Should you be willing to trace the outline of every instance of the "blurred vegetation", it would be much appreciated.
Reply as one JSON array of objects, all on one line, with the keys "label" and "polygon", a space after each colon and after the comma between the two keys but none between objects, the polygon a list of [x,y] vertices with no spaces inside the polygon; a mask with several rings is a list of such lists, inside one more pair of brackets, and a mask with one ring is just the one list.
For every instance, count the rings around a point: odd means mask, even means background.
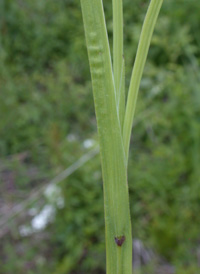
[{"label": "blurred vegetation", "polygon": [[[200,74],[200,6],[197,0],[167,0],[164,4],[158,21],[141,86],[132,141],[132,148],[129,165],[129,184],[133,231],[133,237],[141,240],[163,258],[175,267],[177,273],[194,274],[198,273],[197,258],[199,248],[200,206]],[[0,0],[0,149],[1,161],[7,163],[8,157],[25,152],[29,154],[28,162],[23,166],[17,161],[9,167],[18,176],[14,186],[27,192],[39,184],[34,181],[30,184],[30,177],[23,175],[28,165],[33,165],[44,179],[49,179],[72,163],[87,151],[83,144],[86,139],[96,139],[96,126],[88,62],[79,0],[46,1],[42,0]],[[50,236],[42,241],[38,239],[27,247],[27,238],[22,239],[16,231],[11,239],[3,239],[1,274],[22,273],[53,274],[76,273],[105,273],[105,254],[102,183],[98,156],[83,167],[62,183],[62,192],[65,198],[65,206],[58,210],[54,221],[47,229]],[[141,28],[148,2],[139,0],[124,0],[125,60],[127,68],[127,86],[129,80]],[[111,1],[104,1],[110,41],[112,38]],[[18,244],[22,245],[20,253],[13,247]]]}]

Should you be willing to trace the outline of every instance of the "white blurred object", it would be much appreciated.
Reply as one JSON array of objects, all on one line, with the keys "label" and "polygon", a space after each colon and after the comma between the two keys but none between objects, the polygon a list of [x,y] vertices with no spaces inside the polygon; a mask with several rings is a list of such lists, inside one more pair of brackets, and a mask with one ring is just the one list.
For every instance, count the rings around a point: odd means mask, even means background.
[{"label": "white blurred object", "polygon": [[93,147],[95,145],[95,141],[92,139],[88,139],[84,140],[83,144],[84,148],[88,149],[89,148]]},{"label": "white blurred object", "polygon": [[76,135],[71,133],[72,134],[68,134],[67,136],[67,140],[70,142],[75,142],[77,140],[77,136]]},{"label": "white blurred object", "polygon": [[138,239],[134,239],[133,242],[133,267],[136,268],[141,268],[142,265],[145,265],[152,261],[154,258],[154,254],[152,250],[148,249],[143,245],[142,241]]},{"label": "white blurred object", "polygon": [[33,228],[29,226],[25,225],[23,225],[19,227],[19,232],[22,237],[26,237],[29,236],[34,233]]},{"label": "white blurred object", "polygon": [[39,214],[34,217],[31,222],[32,227],[35,231],[39,230],[43,230],[47,225],[50,222],[54,219],[55,214],[55,210],[54,206],[50,205],[45,205],[43,209],[41,210]]},{"label": "white blurred object", "polygon": [[[55,214],[55,207],[52,205],[46,204],[43,208],[31,221],[31,223],[28,227],[28,225],[23,225],[19,227],[19,232],[21,236],[25,237],[29,236],[34,233],[45,229],[48,224],[49,223],[54,220]],[[35,214],[35,209],[34,212]]]},{"label": "white blurred object", "polygon": [[63,195],[62,197],[61,187],[58,186],[54,184],[49,184],[51,185],[47,186],[46,191],[45,189],[44,194],[50,203],[55,205],[59,208],[63,208],[64,206],[65,205]]},{"label": "white blurred object", "polygon": [[61,195],[61,190],[59,186],[58,188],[58,186],[54,184],[51,184],[47,186],[44,192],[44,194],[49,201],[54,202],[55,202],[57,197]]}]

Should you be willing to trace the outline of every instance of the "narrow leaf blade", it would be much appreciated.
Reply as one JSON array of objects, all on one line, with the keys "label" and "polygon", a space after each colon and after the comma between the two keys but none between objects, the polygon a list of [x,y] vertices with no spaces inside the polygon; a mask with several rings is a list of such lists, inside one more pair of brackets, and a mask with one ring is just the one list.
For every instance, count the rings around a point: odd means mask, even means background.
[{"label": "narrow leaf blade", "polygon": [[[93,91],[99,136],[101,157],[104,186],[104,203],[105,213],[106,235],[107,273],[112,274],[116,273],[119,274],[123,273],[132,274],[132,250],[131,229],[129,203],[127,179],[127,169],[119,117],[117,109],[117,105],[109,46],[104,15],[102,0],[81,0],[84,25],[90,65],[92,79]],[[121,245],[122,239],[125,239]],[[123,236],[125,238],[119,238]]]}]

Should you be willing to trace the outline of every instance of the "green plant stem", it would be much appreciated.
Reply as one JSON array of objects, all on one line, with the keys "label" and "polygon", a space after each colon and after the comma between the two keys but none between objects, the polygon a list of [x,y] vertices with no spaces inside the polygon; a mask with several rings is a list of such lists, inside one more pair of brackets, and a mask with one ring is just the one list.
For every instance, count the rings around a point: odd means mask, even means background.
[{"label": "green plant stem", "polygon": [[158,15],[162,5],[163,0],[151,0],[144,22],[137,51],[136,57],[131,78],[128,94],[127,104],[125,112],[124,124],[123,129],[123,138],[125,153],[128,160],[131,132],[136,105],[138,93],[139,88],[146,60],[150,45],[151,38],[154,30]]},{"label": "green plant stem", "polygon": [[[117,106],[111,59],[107,33],[104,14],[102,0],[81,0],[81,4],[85,31],[86,41],[88,52],[92,79],[93,91],[99,138],[103,178],[104,194],[105,223],[106,229],[106,248],[107,274],[132,274],[132,241],[128,190],[127,179],[127,166],[123,144],[122,134]],[[125,239],[121,246],[116,244],[116,239],[121,239],[122,235]]]},{"label": "green plant stem", "polygon": [[113,11],[113,66],[114,76],[116,95],[121,126],[123,126],[124,115],[125,111],[125,74],[125,70],[123,52],[123,5],[122,0],[114,0],[112,1]]}]

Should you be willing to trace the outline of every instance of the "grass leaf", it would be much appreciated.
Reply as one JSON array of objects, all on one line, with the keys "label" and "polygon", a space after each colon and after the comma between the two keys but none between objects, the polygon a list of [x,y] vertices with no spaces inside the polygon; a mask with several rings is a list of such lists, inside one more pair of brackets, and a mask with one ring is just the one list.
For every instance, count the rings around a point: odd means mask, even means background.
[{"label": "grass leaf", "polygon": [[146,60],[150,45],[151,39],[158,15],[162,5],[163,0],[151,0],[144,22],[137,51],[135,62],[132,73],[128,95],[127,103],[125,113],[123,132],[123,136],[125,152],[128,159],[128,155],[129,149],[131,132],[136,105],[138,93],[139,88]]},{"label": "grass leaf", "polygon": [[132,245],[131,228],[127,177],[127,166],[125,157],[122,137],[119,117],[117,109],[117,102],[114,84],[110,52],[104,14],[102,0],[81,0],[83,18],[88,52],[92,79],[93,91],[99,136],[101,157],[104,186],[104,204],[105,210],[107,265],[107,274],[121,273],[132,274]]}]

